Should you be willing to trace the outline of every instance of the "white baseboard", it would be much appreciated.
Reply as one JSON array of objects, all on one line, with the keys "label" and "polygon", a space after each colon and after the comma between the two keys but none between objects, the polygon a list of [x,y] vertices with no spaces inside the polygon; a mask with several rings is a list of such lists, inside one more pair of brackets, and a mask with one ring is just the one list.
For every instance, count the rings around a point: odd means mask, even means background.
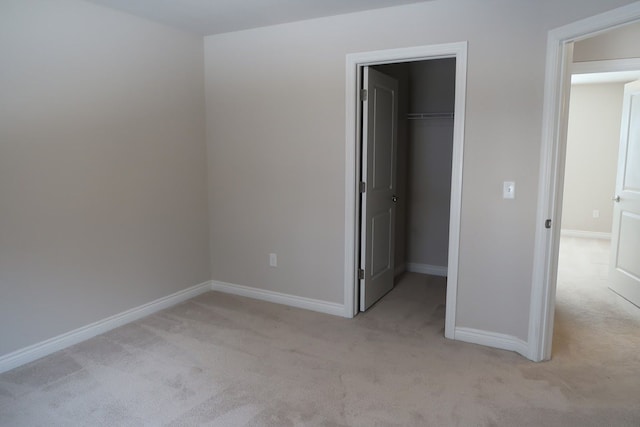
[{"label": "white baseboard", "polygon": [[460,341],[492,347],[516,352],[527,358],[529,357],[529,348],[528,343],[520,339],[510,335],[491,332],[471,328],[457,327],[454,333],[454,339]]},{"label": "white baseboard", "polygon": [[446,266],[438,266],[426,264],[416,263],[406,263],[406,271],[410,272],[414,272],[424,274],[446,277],[448,273],[448,270]]},{"label": "white baseboard", "polygon": [[182,302],[211,290],[211,282],[207,281],[175,293],[87,325],[5,355],[0,356],[0,373],[10,370],[43,357],[121,326]]},{"label": "white baseboard", "polygon": [[[247,297],[338,316],[348,317],[343,304],[329,302],[217,281],[208,281],[93,323],[2,356],[0,356],[0,373],[10,370],[111,330],[187,300],[211,290]],[[512,336],[468,328],[455,328],[454,339],[467,342],[513,351],[528,358],[528,343]],[[446,273],[446,268],[416,264],[407,264],[407,270],[427,274]],[[419,269],[411,269],[417,265]]]},{"label": "white baseboard", "polygon": [[611,233],[601,232],[584,231],[580,230],[575,230],[561,229],[561,237],[571,237],[586,238],[607,240],[611,240]]},{"label": "white baseboard", "polygon": [[217,291],[251,298],[284,305],[295,307],[338,316],[345,317],[345,309],[343,304],[329,302],[286,294],[277,292],[239,285],[217,281],[212,281],[211,289]]}]

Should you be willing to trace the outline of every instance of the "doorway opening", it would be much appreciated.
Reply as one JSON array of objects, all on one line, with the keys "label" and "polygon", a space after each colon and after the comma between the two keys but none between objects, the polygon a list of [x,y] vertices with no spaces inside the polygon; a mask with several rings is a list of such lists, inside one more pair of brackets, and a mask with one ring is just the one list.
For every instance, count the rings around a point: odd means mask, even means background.
[{"label": "doorway opening", "polygon": [[[378,251],[378,259],[385,258],[385,267],[391,270],[391,287],[396,274],[405,270],[447,276],[445,320],[445,334],[447,338],[455,339],[455,320],[462,179],[464,112],[466,85],[466,42],[459,43],[353,54],[347,56],[347,98],[346,205],[345,224],[346,228],[345,255],[345,316],[352,317],[367,305],[361,306],[361,267],[367,268],[368,256],[360,257],[366,243],[365,232],[361,232],[361,214],[366,215],[366,190],[371,184],[362,181],[362,174],[366,171],[367,149],[360,144],[368,130],[363,131],[362,122],[369,120],[361,98],[361,91],[370,71],[390,75],[404,87],[405,97],[399,104],[398,111],[402,122],[397,128],[405,139],[413,132],[443,132],[449,134],[449,147],[439,147],[445,151],[439,161],[447,164],[445,169],[437,171],[432,168],[427,172],[445,174],[446,198],[444,209],[446,216],[439,221],[444,224],[444,245],[440,241],[439,248],[445,251],[431,250],[432,261],[413,262],[402,249],[419,253],[417,247],[426,244],[433,243],[438,247],[437,242],[420,242],[418,235],[413,248],[406,244],[412,233],[406,230],[410,221],[421,222],[414,216],[405,214],[412,209],[407,196],[410,186],[410,175],[426,172],[409,166],[408,143],[400,152],[401,163],[392,166],[401,173],[399,193],[390,193],[389,202],[396,201],[392,216],[399,205],[401,213],[399,228],[399,250]],[[420,74],[420,68],[426,68],[436,73],[442,73],[450,78],[450,96],[412,97],[406,97],[410,76]],[[427,121],[440,122],[440,128],[423,129]],[[413,78],[413,84],[429,84],[428,73],[423,80]],[[418,147],[414,145],[413,150],[425,150],[429,147]],[[441,84],[439,89],[446,89],[447,84]],[[420,227],[431,226],[422,221]],[[449,105],[437,105],[441,100]],[[392,220],[386,220],[384,229]],[[400,264],[394,267],[396,258]],[[419,105],[426,102],[433,105]],[[413,191],[421,191],[414,186]]]},{"label": "doorway opening", "polygon": [[[640,19],[640,4],[635,3],[557,29],[550,32],[547,54],[547,66],[545,86],[545,97],[538,208],[538,220],[536,234],[529,334],[529,358],[535,361],[550,360],[553,335],[560,242],[560,226],[562,219],[563,183],[565,171],[565,163],[571,71],[575,43],[636,22]],[[609,63],[620,65],[618,60]]]},{"label": "doorway opening", "polygon": [[[363,99],[363,124],[361,158],[360,221],[360,264],[359,311],[365,311],[392,289],[405,271],[447,277],[447,266],[450,194],[455,92],[455,58],[444,58],[363,67],[363,89],[368,92],[367,99]],[[385,101],[390,108],[384,108]]]},{"label": "doorway opening", "polygon": [[[572,71],[565,159],[560,242],[559,246],[553,349],[555,355],[566,356],[571,353],[594,354],[600,346],[616,349],[632,346],[632,338],[623,346],[618,342],[622,336],[633,336],[640,322],[640,310],[613,290],[609,264],[615,260],[612,235],[616,202],[611,199],[616,192],[616,179],[620,171],[618,164],[625,89],[626,84],[640,79],[640,70],[616,71],[608,61],[588,61],[589,67],[594,70],[595,62],[600,62],[598,68],[607,72],[593,73],[583,70],[580,53],[585,43],[593,43],[593,39],[577,42]],[[624,357],[623,351],[613,351],[610,357]],[[634,61],[624,61],[631,67]]]}]

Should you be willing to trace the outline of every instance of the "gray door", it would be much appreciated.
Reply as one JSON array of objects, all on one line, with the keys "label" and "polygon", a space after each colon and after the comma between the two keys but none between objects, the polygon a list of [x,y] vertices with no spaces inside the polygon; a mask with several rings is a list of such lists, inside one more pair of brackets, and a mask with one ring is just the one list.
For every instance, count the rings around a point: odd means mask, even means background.
[{"label": "gray door", "polygon": [[365,190],[362,194],[361,236],[360,268],[364,273],[360,283],[360,310],[365,311],[394,287],[394,256],[396,200],[396,176],[398,81],[369,67],[365,67],[363,87],[367,92],[367,97],[363,104],[362,180],[365,184]]}]

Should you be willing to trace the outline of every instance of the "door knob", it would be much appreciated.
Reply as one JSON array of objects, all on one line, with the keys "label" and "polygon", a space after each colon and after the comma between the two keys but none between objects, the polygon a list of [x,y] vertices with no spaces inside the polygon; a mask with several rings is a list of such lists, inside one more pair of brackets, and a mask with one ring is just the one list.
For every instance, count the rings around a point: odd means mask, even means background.
[{"label": "door knob", "polygon": [[619,195],[616,195],[616,196],[612,198],[612,200],[618,203],[619,203],[621,199]]},{"label": "door knob", "polygon": [[392,201],[393,203],[397,203],[398,199],[399,198],[395,195],[392,196]]}]

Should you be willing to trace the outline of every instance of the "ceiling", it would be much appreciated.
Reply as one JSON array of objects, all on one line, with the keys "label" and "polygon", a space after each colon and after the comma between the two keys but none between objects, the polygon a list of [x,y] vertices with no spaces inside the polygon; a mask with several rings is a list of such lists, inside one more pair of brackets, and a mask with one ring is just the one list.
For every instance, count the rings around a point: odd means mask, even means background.
[{"label": "ceiling", "polygon": [[89,2],[113,8],[201,35],[210,35],[290,22],[400,5],[423,2],[428,0],[88,0]]}]

